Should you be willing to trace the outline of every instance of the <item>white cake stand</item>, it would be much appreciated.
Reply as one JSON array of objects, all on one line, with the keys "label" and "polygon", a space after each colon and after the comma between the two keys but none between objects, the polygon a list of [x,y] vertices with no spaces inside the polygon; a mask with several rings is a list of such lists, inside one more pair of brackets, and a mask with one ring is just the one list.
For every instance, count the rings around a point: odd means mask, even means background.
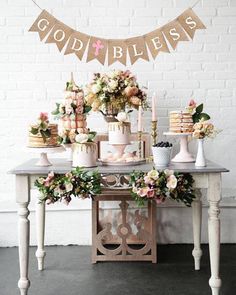
[{"label": "white cake stand", "polygon": [[40,154],[40,156],[38,162],[37,161],[36,166],[51,166],[52,164],[48,159],[47,154],[51,154],[60,153],[65,151],[65,148],[61,146],[57,146],[59,147],[42,147],[40,148],[28,147],[28,151],[29,150],[35,153]]},{"label": "white cake stand", "polygon": [[167,136],[172,136],[179,137],[180,139],[180,150],[178,154],[170,161],[175,162],[195,162],[195,160],[192,154],[189,152],[188,147],[188,136],[192,135],[192,133],[181,133],[167,132],[162,133]]}]

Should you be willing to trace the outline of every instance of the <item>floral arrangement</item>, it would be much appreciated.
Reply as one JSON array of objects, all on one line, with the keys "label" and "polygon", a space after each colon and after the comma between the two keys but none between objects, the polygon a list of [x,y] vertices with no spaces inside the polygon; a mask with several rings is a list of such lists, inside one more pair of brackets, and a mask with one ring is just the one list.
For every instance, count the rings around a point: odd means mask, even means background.
[{"label": "floral arrangement", "polygon": [[188,106],[187,105],[187,109],[192,115],[193,123],[196,123],[200,121],[206,121],[210,119],[210,116],[206,113],[203,112],[203,107],[204,107],[203,103],[199,105],[192,99],[191,99]]},{"label": "floral arrangement", "polygon": [[77,115],[81,115],[87,113],[91,110],[91,107],[84,105],[84,93],[82,89],[78,87],[75,83],[71,81],[66,83],[65,100],[63,103],[56,103],[56,109],[51,113],[58,119],[62,118],[68,115],[71,119],[75,119],[76,114]]},{"label": "floral arrangement", "polygon": [[123,111],[127,108],[133,108],[138,109],[139,104],[143,106],[143,108],[147,107],[147,95],[145,91],[140,88],[136,80],[136,77],[129,71],[114,70],[110,72],[102,74],[100,73],[95,73],[92,81],[86,88],[85,93],[85,99],[87,104],[91,107],[93,111],[100,111],[105,114],[116,114],[120,111]]},{"label": "floral arrangement", "polygon": [[75,142],[80,143],[94,142],[94,140],[96,136],[96,132],[90,131],[89,133],[85,134],[86,133],[77,134],[75,138]]},{"label": "floral arrangement", "polygon": [[213,124],[207,121],[201,121],[199,122],[194,124],[193,129],[193,137],[197,139],[202,139],[206,137],[213,138],[219,133],[219,129],[218,131]]},{"label": "floral arrangement", "polygon": [[56,119],[61,119],[61,127],[59,131],[59,144],[70,144],[75,142],[75,138],[78,134],[83,133],[87,133],[90,131],[85,127],[87,126],[86,119],[86,115],[91,109],[91,107],[85,104],[84,97],[84,93],[82,88],[78,87],[73,80],[66,83],[66,87],[65,96],[64,102],[60,103],[56,103],[56,109],[52,113]]},{"label": "floral arrangement", "polygon": [[146,173],[139,171],[134,171],[130,176],[130,183],[132,187],[131,194],[134,199],[138,205],[143,205],[145,201],[150,200],[154,200],[158,203],[162,203],[168,198],[172,199],[179,202],[183,202],[186,206],[190,206],[195,197],[193,188],[194,180],[191,174],[185,173],[187,174],[177,173],[167,169],[163,171],[158,171],[154,169]]},{"label": "floral arrangement", "polygon": [[37,124],[32,125],[30,129],[30,133],[34,134],[32,135],[36,135],[40,134],[42,136],[44,143],[46,142],[47,138],[50,138],[51,134],[50,128],[49,127],[49,123],[48,114],[44,112],[41,112],[38,119]]},{"label": "floral arrangement", "polygon": [[92,197],[101,193],[101,186],[100,182],[101,178],[100,174],[96,171],[85,171],[78,167],[76,169],[63,175],[59,174],[55,174],[54,172],[50,172],[47,177],[40,177],[35,181],[35,185],[39,190],[41,194],[40,201],[42,202],[46,200],[47,204],[54,203],[58,201],[63,201],[67,204],[71,201],[72,197],[76,197],[84,199]]}]

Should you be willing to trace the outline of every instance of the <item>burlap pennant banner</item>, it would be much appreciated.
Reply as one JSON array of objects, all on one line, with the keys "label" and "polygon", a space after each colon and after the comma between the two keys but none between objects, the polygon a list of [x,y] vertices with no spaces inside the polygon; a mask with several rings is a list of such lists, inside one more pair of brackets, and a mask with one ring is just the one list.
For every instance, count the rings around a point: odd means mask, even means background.
[{"label": "burlap pennant banner", "polygon": [[100,38],[95,37],[91,37],[89,43],[88,51],[87,56],[87,62],[91,61],[92,60],[97,59],[100,63],[104,65],[105,61],[108,44],[108,40]]},{"label": "burlap pennant banner", "polygon": [[88,44],[90,37],[91,36],[78,32],[74,32],[70,37],[66,49],[64,53],[65,55],[73,53],[81,60],[82,60],[83,56]]},{"label": "burlap pennant banner", "polygon": [[86,62],[93,60],[98,60],[103,66],[105,62],[108,55],[108,65],[111,65],[117,61],[126,66],[129,54],[130,61],[132,65],[138,60],[141,59],[149,61],[148,48],[154,60],[161,52],[170,53],[169,44],[174,51],[180,41],[188,41],[194,37],[196,30],[206,28],[205,26],[191,8],[186,10],[174,20],[163,26],[151,32],[144,35],[127,39],[106,39],[88,35],[74,30],[68,26],[56,19],[51,14],[44,10],[40,14],[29,30],[32,32],[38,32],[41,41],[47,37],[45,43],[55,43],[60,51],[65,47],[64,55],[75,54],[81,61],[85,55]]},{"label": "burlap pennant banner", "polygon": [[45,10],[43,10],[31,27],[29,30],[29,31],[34,32],[38,32],[41,42],[46,36],[55,24],[57,21],[57,19],[55,18]]},{"label": "burlap pennant banner", "polygon": [[161,30],[159,29],[156,30],[144,36],[146,42],[153,58],[154,60],[156,57],[161,51],[166,52],[170,52],[164,37]]},{"label": "burlap pennant banner", "polygon": [[143,59],[147,61],[149,61],[149,59],[146,45],[145,41],[144,36],[140,36],[142,37],[137,37],[126,39],[126,41],[125,41],[128,47],[129,57],[130,55],[130,60],[132,65],[139,59]]},{"label": "burlap pennant banner", "polygon": [[179,42],[180,41],[187,41],[189,40],[185,32],[177,20],[175,20],[162,27],[162,29],[161,29],[171,46],[174,50]]},{"label": "burlap pennant banner", "polygon": [[110,65],[117,61],[118,61],[124,65],[126,65],[127,59],[127,45],[125,41],[126,40],[111,39],[109,40],[108,41],[108,65]]},{"label": "burlap pennant banner", "polygon": [[55,43],[60,51],[61,51],[67,42],[69,38],[74,31],[74,30],[63,23],[58,21],[54,26],[49,35],[45,43]]},{"label": "burlap pennant banner", "polygon": [[189,8],[180,15],[177,19],[178,21],[191,38],[192,40],[193,38],[195,33],[197,29],[206,29],[205,25],[202,22],[199,18],[194,12],[191,8]]}]

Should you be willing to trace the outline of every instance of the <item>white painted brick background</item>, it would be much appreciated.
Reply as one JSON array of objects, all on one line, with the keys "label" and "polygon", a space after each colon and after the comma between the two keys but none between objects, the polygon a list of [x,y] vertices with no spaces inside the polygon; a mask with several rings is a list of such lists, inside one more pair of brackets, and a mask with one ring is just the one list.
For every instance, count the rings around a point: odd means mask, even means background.
[{"label": "white painted brick background", "polygon": [[[224,189],[236,191],[236,97],[236,0],[204,0],[195,7],[195,11],[207,26],[207,30],[197,31],[193,41],[180,43],[176,51],[169,54],[162,54],[150,62],[138,61],[135,65],[126,67],[136,74],[140,82],[147,87],[150,95],[155,90],[158,94],[159,133],[168,129],[168,111],[185,106],[189,99],[193,97],[199,102],[204,102],[205,110],[211,114],[213,122],[224,131],[213,141],[206,142],[206,154],[208,158],[228,168],[232,171],[223,177]],[[33,122],[40,111],[52,111],[55,102],[60,100],[63,96],[63,90],[72,70],[75,74],[76,80],[81,84],[87,83],[90,79],[93,72],[109,70],[95,61],[89,63],[81,62],[73,55],[65,56],[59,52],[54,44],[45,44],[39,41],[37,34],[28,32],[29,28],[41,11],[29,0],[0,0],[0,7],[0,162],[0,208],[12,209],[10,204],[14,204],[14,177],[7,174],[8,169],[33,156],[25,148],[27,140],[27,130],[29,123]],[[169,21],[197,1],[175,0],[55,0],[37,0],[38,4],[65,23],[85,33],[98,35],[107,38],[124,38],[144,34]],[[106,129],[100,116],[93,115],[90,119],[91,126],[101,126],[99,131]],[[146,113],[146,130],[150,130],[149,122],[150,114]],[[111,68],[125,68],[118,64],[114,64]],[[191,143],[194,151],[196,143]]]}]

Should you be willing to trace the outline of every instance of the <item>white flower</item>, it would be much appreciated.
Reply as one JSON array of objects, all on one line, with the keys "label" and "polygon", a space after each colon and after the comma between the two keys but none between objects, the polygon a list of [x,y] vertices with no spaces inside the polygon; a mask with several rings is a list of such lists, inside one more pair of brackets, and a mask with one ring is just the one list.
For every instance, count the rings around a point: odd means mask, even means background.
[{"label": "white flower", "polygon": [[92,85],[92,88],[91,89],[94,94],[95,94],[101,91],[101,85],[97,84]]},{"label": "white flower", "polygon": [[89,137],[88,136],[87,134],[79,134],[77,135],[76,135],[75,139],[77,143],[86,143],[87,142]]},{"label": "white flower", "polygon": [[71,114],[73,112],[73,108],[71,106],[67,106],[65,107],[66,113],[67,114]]},{"label": "white flower", "polygon": [[167,188],[170,189],[175,189],[177,185],[177,179],[174,175],[170,175],[168,178],[167,183]]},{"label": "white flower", "polygon": [[113,80],[112,80],[108,83],[108,87],[112,90],[115,90],[116,89],[118,85],[117,81]]},{"label": "white flower", "polygon": [[124,122],[128,120],[128,116],[127,116],[126,112],[119,112],[116,118],[119,122]]},{"label": "white flower", "polygon": [[68,192],[72,191],[73,187],[74,186],[70,183],[68,183],[65,185],[65,189],[67,193]]},{"label": "white flower", "polygon": [[64,114],[65,108],[64,110],[65,106],[64,104],[60,104],[59,107],[59,112],[62,114]]},{"label": "white flower", "polygon": [[164,172],[167,177],[168,177],[174,174],[174,171],[173,170],[165,169]]},{"label": "white flower", "polygon": [[148,177],[154,179],[152,180],[157,180],[159,176],[159,175],[158,171],[153,169],[154,170],[149,171],[147,174]]},{"label": "white flower", "polygon": [[71,92],[69,91],[65,91],[65,99],[72,97],[71,96]]}]

